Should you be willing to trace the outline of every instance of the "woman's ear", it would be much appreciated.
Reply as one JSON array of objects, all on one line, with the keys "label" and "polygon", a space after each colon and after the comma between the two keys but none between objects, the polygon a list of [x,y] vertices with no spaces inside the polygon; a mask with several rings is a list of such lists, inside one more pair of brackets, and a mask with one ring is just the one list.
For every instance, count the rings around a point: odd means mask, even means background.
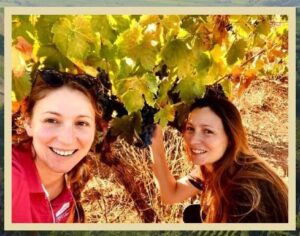
[{"label": "woman's ear", "polygon": [[26,131],[28,136],[32,137],[33,135],[32,133],[31,120],[29,116],[25,118],[24,127]]}]

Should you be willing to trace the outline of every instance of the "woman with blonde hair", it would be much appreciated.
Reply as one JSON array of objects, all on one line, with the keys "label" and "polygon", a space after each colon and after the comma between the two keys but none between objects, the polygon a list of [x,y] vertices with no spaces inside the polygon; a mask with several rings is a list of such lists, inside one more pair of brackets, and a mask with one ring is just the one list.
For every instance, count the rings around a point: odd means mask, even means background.
[{"label": "woman with blonde hair", "polygon": [[[200,198],[200,207],[195,211],[185,211],[185,222],[226,223],[276,223],[288,222],[288,190],[286,185],[278,175],[259,157],[249,147],[239,111],[230,101],[223,97],[208,96],[201,99],[197,99],[191,107],[183,132],[183,137],[187,154],[194,165],[194,169],[185,177],[176,180],[170,171],[166,159],[163,141],[163,134],[161,129],[158,125],[152,139],[151,151],[154,174],[158,182],[162,201],[169,204],[183,201],[198,194]],[[194,215],[197,219],[186,219],[195,218],[188,214]]]}]

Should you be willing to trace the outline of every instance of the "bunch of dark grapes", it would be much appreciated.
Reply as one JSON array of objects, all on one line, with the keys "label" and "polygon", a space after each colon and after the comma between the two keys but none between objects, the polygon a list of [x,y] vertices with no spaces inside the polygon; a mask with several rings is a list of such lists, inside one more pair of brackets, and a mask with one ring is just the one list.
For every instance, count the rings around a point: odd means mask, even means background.
[{"label": "bunch of dark grapes", "polygon": [[139,133],[141,141],[140,139],[135,145],[140,148],[146,148],[149,144],[150,146],[152,142],[151,140],[156,127],[154,121],[154,114],[159,110],[150,106],[145,102],[143,109],[141,110],[142,120],[141,131],[140,135]]},{"label": "bunch of dark grapes", "polygon": [[111,91],[112,85],[109,79],[109,75],[103,69],[99,68],[97,68],[98,72],[97,79],[99,79],[102,88],[98,89],[101,90],[98,92],[97,101],[100,105],[103,112],[103,119],[108,122],[112,119],[112,115],[115,110],[117,113],[117,117],[121,117],[128,114],[127,110],[125,109],[124,104],[118,101],[117,97],[114,95],[110,95],[109,92]]},{"label": "bunch of dark grapes", "polygon": [[116,96],[115,95],[111,95],[111,104],[113,108],[117,113],[117,117],[122,117],[123,115],[127,115],[128,113],[123,103],[119,102]]},{"label": "bunch of dark grapes", "polygon": [[110,96],[106,94],[99,94],[98,97],[98,102],[100,105],[103,113],[102,118],[107,122],[111,120],[112,114],[114,110],[112,106],[111,107]]},{"label": "bunch of dark grapes", "polygon": [[181,101],[179,94],[179,92],[174,92],[175,89],[177,85],[177,83],[179,79],[178,77],[177,77],[171,88],[167,93],[169,98],[172,102],[173,104],[177,103]]},{"label": "bunch of dark grapes", "polygon": [[99,72],[97,76],[97,80],[98,79],[100,80],[102,85],[103,85],[103,87],[106,91],[110,91],[112,87],[112,85],[109,79],[109,77],[108,73],[104,72],[106,71],[104,70],[99,67],[97,69],[98,73]]},{"label": "bunch of dark grapes", "polygon": [[158,71],[154,74],[159,77],[160,80],[164,79],[163,78],[168,76],[169,74],[167,70],[167,65],[165,64],[163,64],[161,68],[162,69]]},{"label": "bunch of dark grapes", "polygon": [[228,99],[224,92],[222,87],[221,84],[218,83],[216,84],[206,86],[206,89],[204,97],[215,97],[221,99]]},{"label": "bunch of dark grapes", "polygon": [[109,121],[111,120],[113,112],[116,111],[117,113],[117,117],[122,117],[123,115],[127,115],[128,113],[123,104],[117,100],[117,97],[113,95],[111,96],[107,95],[109,94],[98,94],[98,102],[100,105],[103,112],[103,119],[108,122]]}]

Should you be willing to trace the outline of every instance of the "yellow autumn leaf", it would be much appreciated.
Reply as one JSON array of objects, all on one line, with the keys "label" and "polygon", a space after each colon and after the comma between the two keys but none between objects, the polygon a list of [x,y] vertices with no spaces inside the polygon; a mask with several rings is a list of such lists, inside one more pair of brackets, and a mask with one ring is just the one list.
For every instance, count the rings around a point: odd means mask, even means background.
[{"label": "yellow autumn leaf", "polygon": [[212,49],[210,53],[211,53],[211,56],[216,63],[225,62],[225,55],[226,53],[225,48],[222,47],[218,44],[216,44],[213,49]]}]

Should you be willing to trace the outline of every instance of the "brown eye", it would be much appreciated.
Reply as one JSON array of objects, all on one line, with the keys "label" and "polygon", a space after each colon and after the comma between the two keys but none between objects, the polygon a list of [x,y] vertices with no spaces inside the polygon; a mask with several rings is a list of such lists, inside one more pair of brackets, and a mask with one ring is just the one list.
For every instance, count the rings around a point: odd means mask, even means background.
[{"label": "brown eye", "polygon": [[213,131],[209,130],[210,129],[205,129],[204,132],[206,134],[213,134]]},{"label": "brown eye", "polygon": [[186,129],[186,131],[194,131],[194,128],[190,126],[187,126]]},{"label": "brown eye", "polygon": [[90,126],[88,122],[82,121],[80,121],[75,124],[78,126],[83,127]]},{"label": "brown eye", "polygon": [[53,118],[48,118],[44,120],[45,123],[54,124],[58,124],[59,123],[58,120],[57,120]]}]

